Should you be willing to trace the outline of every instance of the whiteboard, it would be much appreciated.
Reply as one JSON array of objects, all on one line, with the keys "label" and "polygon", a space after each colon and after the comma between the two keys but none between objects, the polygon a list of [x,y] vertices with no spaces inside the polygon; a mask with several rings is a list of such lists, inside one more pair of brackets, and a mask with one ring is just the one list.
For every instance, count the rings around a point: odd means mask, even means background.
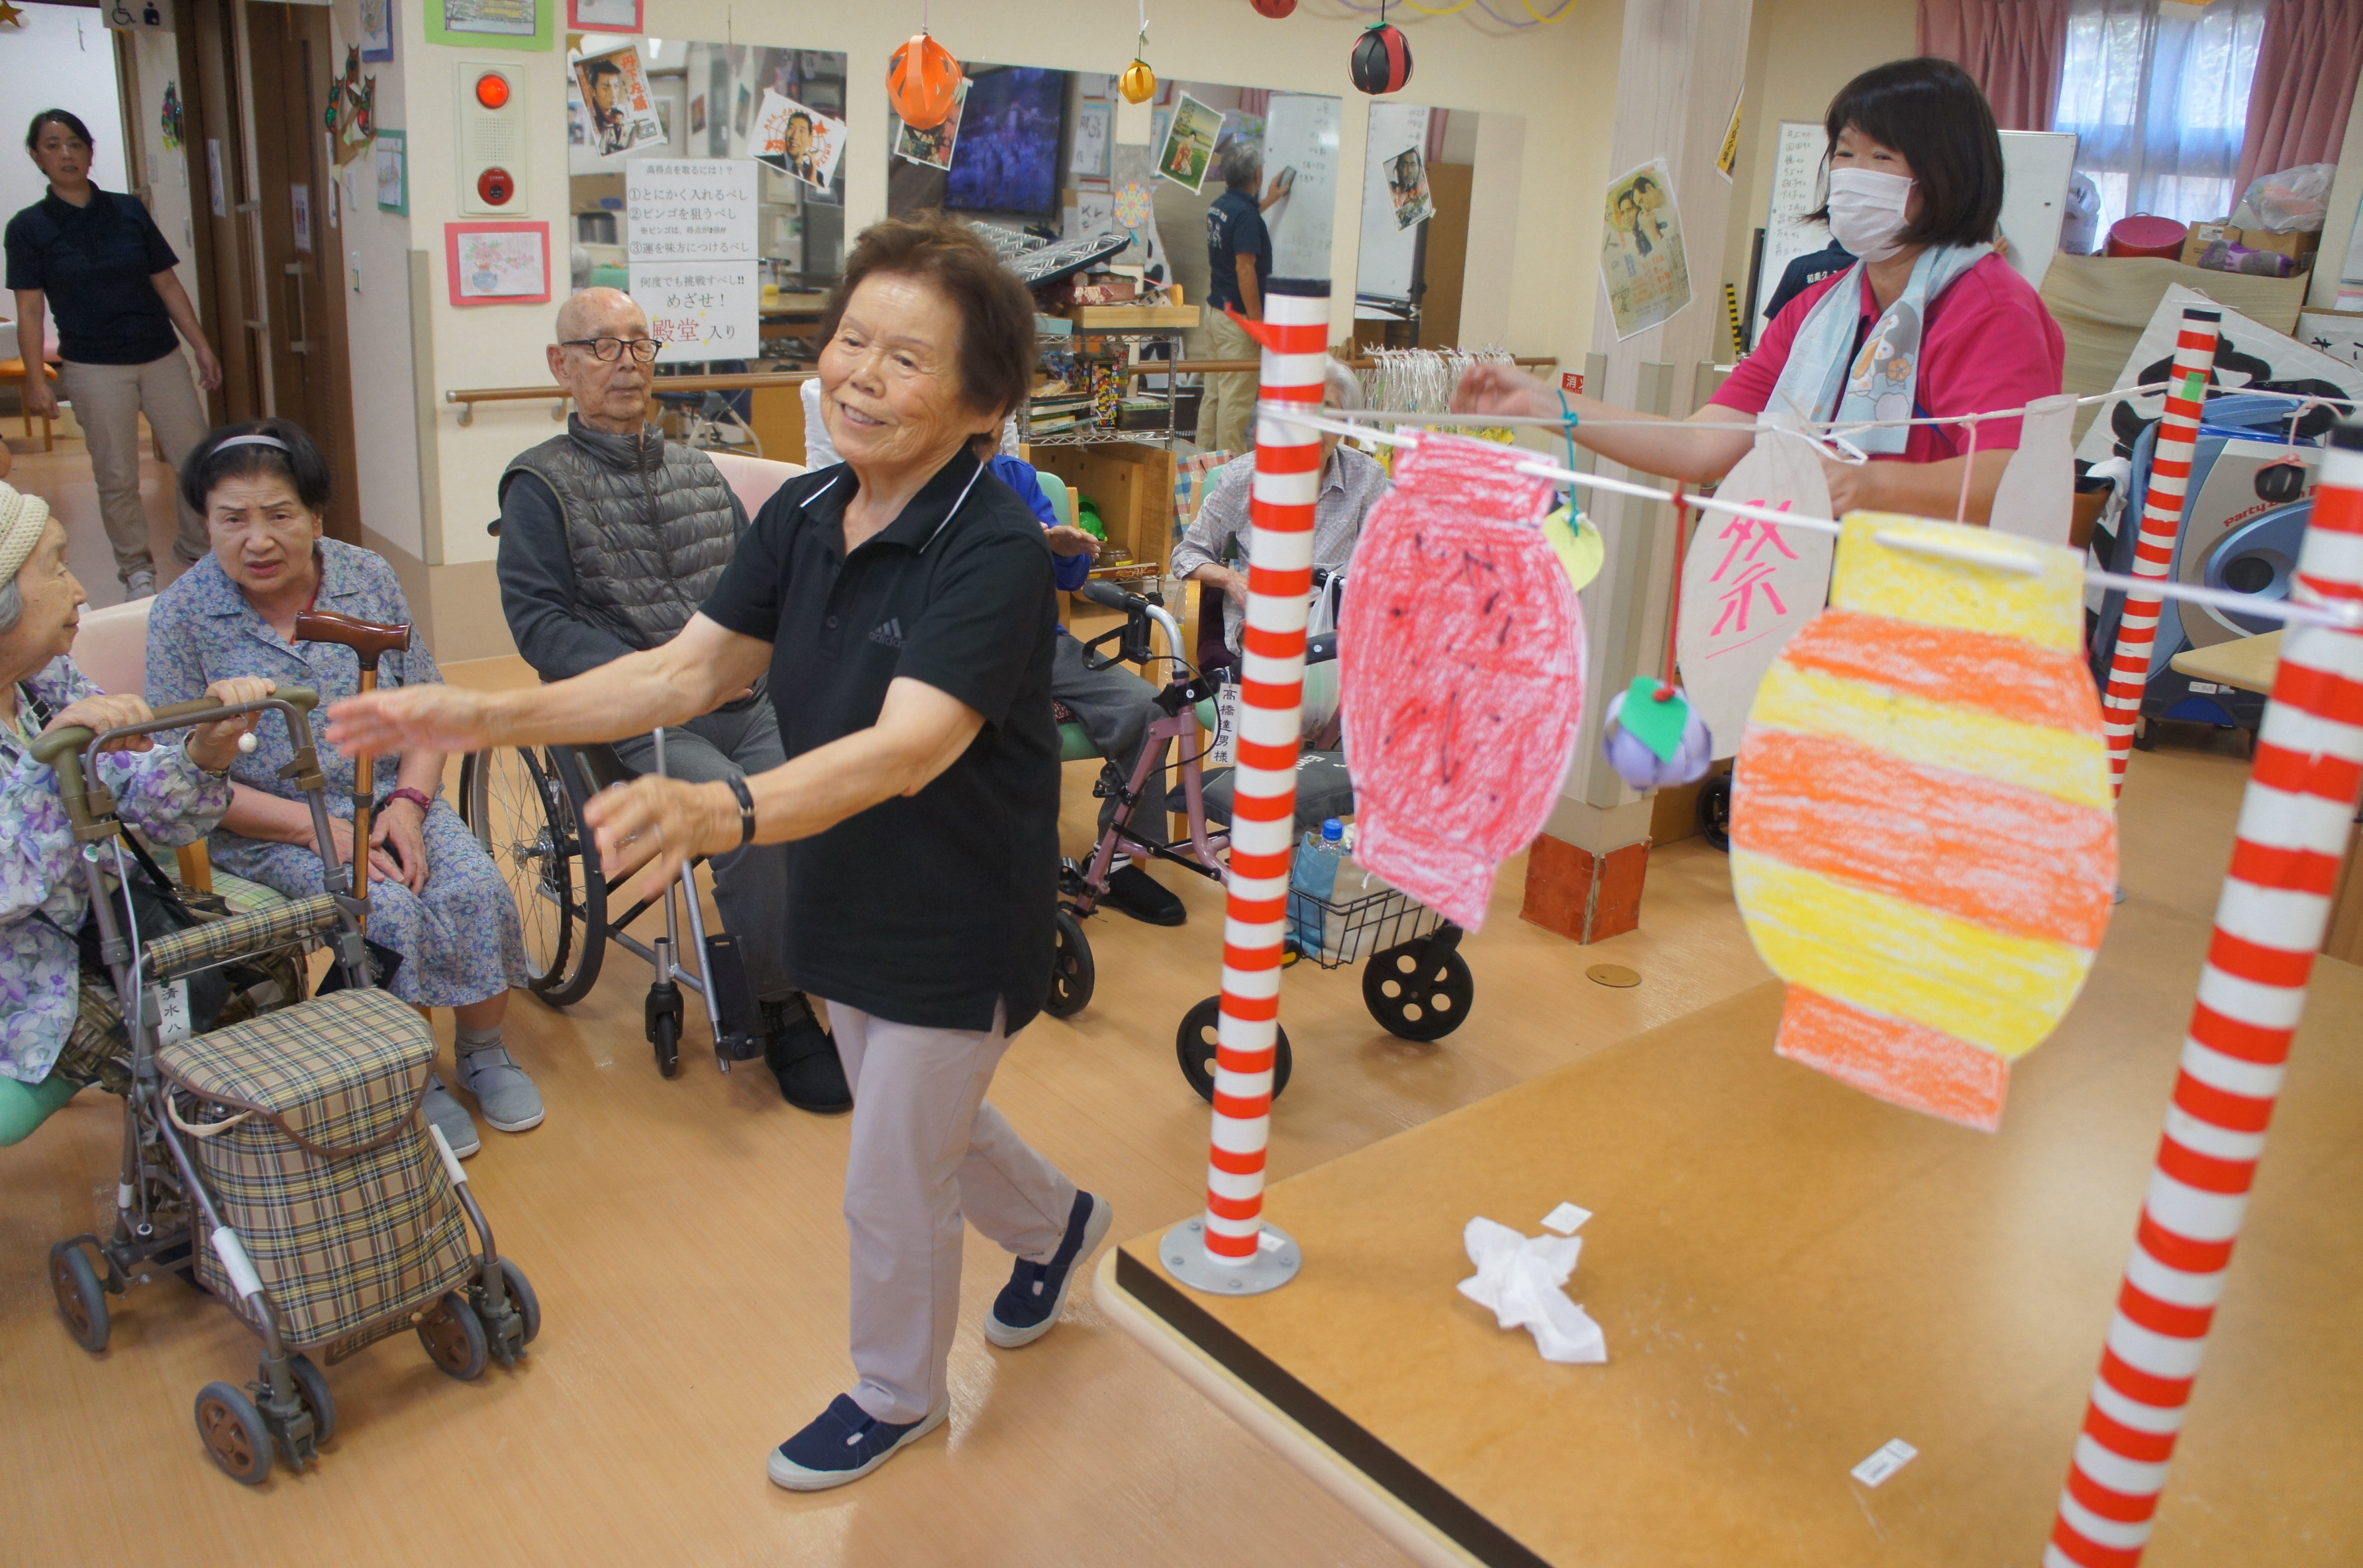
[{"label": "whiteboard", "polygon": [[1330,275],[1333,223],[1336,203],[1342,105],[1338,97],[1274,93],[1269,102],[1263,156],[1267,180],[1275,179],[1283,168],[1295,171],[1292,192],[1265,215],[1273,243],[1273,274],[1280,277],[1326,280]]},{"label": "whiteboard", "polygon": [[1779,127],[1763,253],[1758,273],[1755,316],[1746,325],[1747,340],[1752,347],[1763,325],[1761,314],[1792,261],[1826,248],[1830,241],[1827,225],[1804,218],[1822,205],[1821,168],[1827,138],[1821,123],[1781,121]]},{"label": "whiteboard", "polygon": [[1388,186],[1388,171],[1394,160],[1407,149],[1425,152],[1430,110],[1422,106],[1383,102],[1370,105],[1361,211],[1361,234],[1356,288],[1358,295],[1409,302],[1412,296],[1421,226],[1399,226]]}]

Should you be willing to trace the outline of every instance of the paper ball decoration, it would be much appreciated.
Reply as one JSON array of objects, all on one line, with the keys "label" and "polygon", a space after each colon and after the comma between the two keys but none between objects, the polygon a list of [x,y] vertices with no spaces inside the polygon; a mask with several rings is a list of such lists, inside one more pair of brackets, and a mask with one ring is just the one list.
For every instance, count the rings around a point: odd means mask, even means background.
[{"label": "paper ball decoration", "polygon": [[1639,791],[1692,783],[1705,774],[1714,758],[1713,738],[1707,723],[1693,711],[1690,713],[1673,756],[1662,758],[1652,747],[1619,722],[1631,690],[1615,694],[1606,711],[1602,744],[1605,757],[1625,785]]},{"label": "paper ball decoration", "polygon": [[1350,74],[1355,87],[1368,94],[1376,95],[1400,91],[1407,84],[1414,66],[1411,52],[1401,30],[1391,24],[1377,24],[1366,29],[1355,45],[1350,57]]},{"label": "paper ball decoration", "polygon": [[1153,70],[1143,61],[1137,58],[1123,72],[1119,79],[1120,89],[1127,102],[1137,105],[1148,102],[1157,91],[1157,81]]},{"label": "paper ball decoration", "polygon": [[1289,17],[1296,8],[1296,0],[1250,0],[1254,7],[1263,17],[1272,19],[1281,19]]},{"label": "paper ball decoration", "polygon": [[912,38],[891,56],[886,82],[893,108],[906,125],[917,129],[931,129],[943,124],[956,106],[962,71],[957,60],[926,32]]}]

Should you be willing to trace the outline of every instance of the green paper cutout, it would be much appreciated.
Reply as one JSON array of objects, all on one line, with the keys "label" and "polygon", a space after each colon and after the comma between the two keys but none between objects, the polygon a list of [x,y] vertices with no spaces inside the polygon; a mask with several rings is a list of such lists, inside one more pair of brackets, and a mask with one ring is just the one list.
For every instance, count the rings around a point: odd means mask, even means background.
[{"label": "green paper cutout", "polygon": [[1662,701],[1656,700],[1662,682],[1654,675],[1636,676],[1625,694],[1618,720],[1622,727],[1644,742],[1659,759],[1671,761],[1678,753],[1692,712],[1686,698],[1678,690]]},{"label": "green paper cutout", "polygon": [[2195,370],[2186,374],[2182,396],[2187,400],[2196,402],[2203,400],[2206,382],[2204,374]]}]

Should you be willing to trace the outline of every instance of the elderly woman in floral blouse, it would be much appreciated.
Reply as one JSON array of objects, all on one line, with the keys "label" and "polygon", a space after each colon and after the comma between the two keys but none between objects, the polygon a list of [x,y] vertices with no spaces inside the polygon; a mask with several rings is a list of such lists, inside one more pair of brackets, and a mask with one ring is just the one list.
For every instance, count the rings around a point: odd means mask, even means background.
[{"label": "elderly woman in floral blouse", "polygon": [[[150,712],[140,695],[104,695],[67,657],[86,596],[65,563],[66,534],[44,502],[0,482],[0,1146],[18,1143],[102,1072],[91,1050],[102,1032],[75,1030],[82,988],[75,938],[87,909],[87,886],[53,770],[30,756],[31,742],[47,729],[80,724],[96,731],[144,723]],[[99,777],[116,797],[120,818],[155,843],[172,846],[199,838],[219,819],[231,799],[226,773],[251,716],[195,727],[182,746],[159,746],[144,736],[119,743],[97,761]],[[259,701],[272,690],[264,679],[233,679],[214,682],[205,693],[224,704]]]},{"label": "elderly woman in floral blouse", "polygon": [[[205,521],[212,551],[158,597],[149,624],[148,690],[160,703],[182,701],[225,676],[258,676],[316,687],[325,702],[356,693],[360,671],[355,653],[340,644],[294,642],[294,618],[308,607],[378,623],[409,623],[411,613],[391,566],[375,553],[321,536],[331,477],[317,447],[298,425],[276,418],[213,431],[179,469],[183,497]],[[501,1030],[511,988],[527,979],[518,911],[497,867],[440,793],[444,754],[423,749],[376,758],[371,841],[351,844],[352,760],[322,748],[340,856],[349,865],[357,850],[371,879],[369,937],[402,955],[388,987],[414,1006],[455,1010],[458,1079],[495,1130],[519,1132],[542,1122],[540,1092],[505,1049]],[[283,730],[269,725],[233,767],[234,797],[211,849],[223,869],[297,898],[320,892],[324,879],[307,806],[278,769],[292,756]],[[439,1074],[431,1078],[425,1109],[462,1158],[480,1145],[468,1111],[446,1090]],[[416,644],[381,661],[381,679],[390,687],[440,683],[432,652]]]}]

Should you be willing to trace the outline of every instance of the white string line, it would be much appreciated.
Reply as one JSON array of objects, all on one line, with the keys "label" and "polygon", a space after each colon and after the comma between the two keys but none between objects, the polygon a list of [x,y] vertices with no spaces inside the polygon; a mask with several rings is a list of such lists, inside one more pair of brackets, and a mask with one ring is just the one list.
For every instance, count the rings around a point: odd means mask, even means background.
[{"label": "white string line", "polygon": [[[2084,582],[2107,589],[2135,590],[2263,619],[2363,631],[2363,605],[2270,599],[2167,580],[2142,579],[2090,568],[2082,572]],[[1841,522],[1701,494],[1676,494],[1629,480],[1572,471],[1537,458],[1516,465],[1515,472],[1565,485],[1575,485],[1649,501],[1664,502],[1836,536],[1844,532]],[[1987,547],[1922,538],[1893,527],[1876,530],[1873,538],[1889,547],[2021,575],[2040,575],[2041,558],[2002,545]],[[1329,433],[1359,437],[1406,449],[1417,447],[1419,436],[1381,432],[1304,412],[1303,406],[1267,402],[1259,404],[1259,416]]]}]

